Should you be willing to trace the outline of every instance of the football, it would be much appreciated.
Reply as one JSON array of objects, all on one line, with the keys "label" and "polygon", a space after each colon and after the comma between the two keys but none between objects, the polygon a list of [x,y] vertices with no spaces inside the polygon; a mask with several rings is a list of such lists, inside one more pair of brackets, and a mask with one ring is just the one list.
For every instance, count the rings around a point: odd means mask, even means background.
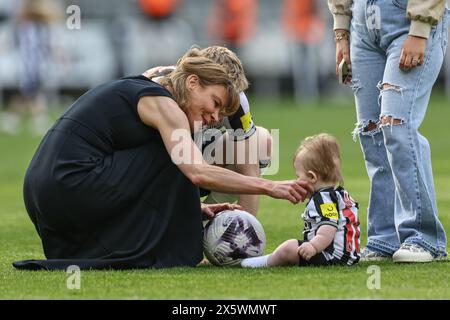
[{"label": "football", "polygon": [[263,254],[266,242],[265,234],[262,225],[254,216],[247,212],[239,210],[227,210],[219,213],[210,221],[206,225],[204,229],[203,246],[205,255],[209,262],[217,266],[234,266],[239,265],[240,261],[245,258],[259,256]]}]

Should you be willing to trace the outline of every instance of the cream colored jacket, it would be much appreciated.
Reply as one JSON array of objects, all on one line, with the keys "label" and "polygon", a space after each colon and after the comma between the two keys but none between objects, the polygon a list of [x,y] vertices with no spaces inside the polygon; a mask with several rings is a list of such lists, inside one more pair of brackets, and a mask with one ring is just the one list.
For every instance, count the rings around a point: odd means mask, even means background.
[{"label": "cream colored jacket", "polygon": [[[445,4],[446,0],[408,0],[407,11],[407,15],[411,22],[409,34],[425,38],[429,38],[430,31],[432,26],[437,25],[445,10]],[[334,29],[344,29],[349,30],[351,18],[351,13],[350,8],[353,0],[328,0],[328,5],[334,19]]]}]

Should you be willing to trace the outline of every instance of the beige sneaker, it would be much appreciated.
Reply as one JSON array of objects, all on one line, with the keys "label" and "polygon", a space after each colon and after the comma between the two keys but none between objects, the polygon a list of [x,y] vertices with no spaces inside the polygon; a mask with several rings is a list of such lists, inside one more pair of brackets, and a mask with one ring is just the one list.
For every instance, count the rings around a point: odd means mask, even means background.
[{"label": "beige sneaker", "polygon": [[430,252],[418,245],[414,244],[405,243],[401,245],[400,249],[395,252],[393,256],[393,261],[403,263],[401,262],[408,263],[422,263],[427,262],[436,261],[441,259],[441,257],[434,257]]}]

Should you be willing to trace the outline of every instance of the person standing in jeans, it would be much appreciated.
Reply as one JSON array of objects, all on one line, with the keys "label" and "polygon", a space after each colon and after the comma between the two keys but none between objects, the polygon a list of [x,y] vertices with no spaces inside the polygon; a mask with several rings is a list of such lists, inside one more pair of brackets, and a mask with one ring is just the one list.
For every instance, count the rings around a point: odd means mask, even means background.
[{"label": "person standing in jeans", "polygon": [[359,137],[371,186],[368,213],[368,241],[361,260],[382,260],[392,258],[394,262],[429,262],[446,256],[446,235],[438,216],[432,171],[429,141],[417,131],[425,117],[432,88],[437,78],[442,65],[448,39],[449,10],[445,8],[445,0],[328,0],[329,9],[333,15],[336,44],[336,67],[344,58],[352,71],[351,86],[354,92],[357,112],[357,125],[354,131],[354,138]]}]

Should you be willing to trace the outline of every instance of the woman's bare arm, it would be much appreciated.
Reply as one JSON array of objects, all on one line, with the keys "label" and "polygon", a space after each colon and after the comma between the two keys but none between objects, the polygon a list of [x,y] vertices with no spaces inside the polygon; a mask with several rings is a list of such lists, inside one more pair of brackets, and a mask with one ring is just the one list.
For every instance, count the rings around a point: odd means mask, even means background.
[{"label": "woman's bare arm", "polygon": [[192,140],[187,117],[174,100],[167,97],[158,96],[156,97],[145,97],[141,98],[138,104],[138,112],[141,119],[144,123],[158,130],[161,136],[167,150],[171,156],[172,160],[189,179],[195,184],[213,191],[237,194],[261,194],[268,195],[274,198],[286,199],[293,203],[297,203],[304,200],[308,193],[312,191],[311,187],[308,182],[297,180],[276,182],[256,177],[250,177],[239,174],[230,170],[207,164],[204,160],[201,152]]}]

